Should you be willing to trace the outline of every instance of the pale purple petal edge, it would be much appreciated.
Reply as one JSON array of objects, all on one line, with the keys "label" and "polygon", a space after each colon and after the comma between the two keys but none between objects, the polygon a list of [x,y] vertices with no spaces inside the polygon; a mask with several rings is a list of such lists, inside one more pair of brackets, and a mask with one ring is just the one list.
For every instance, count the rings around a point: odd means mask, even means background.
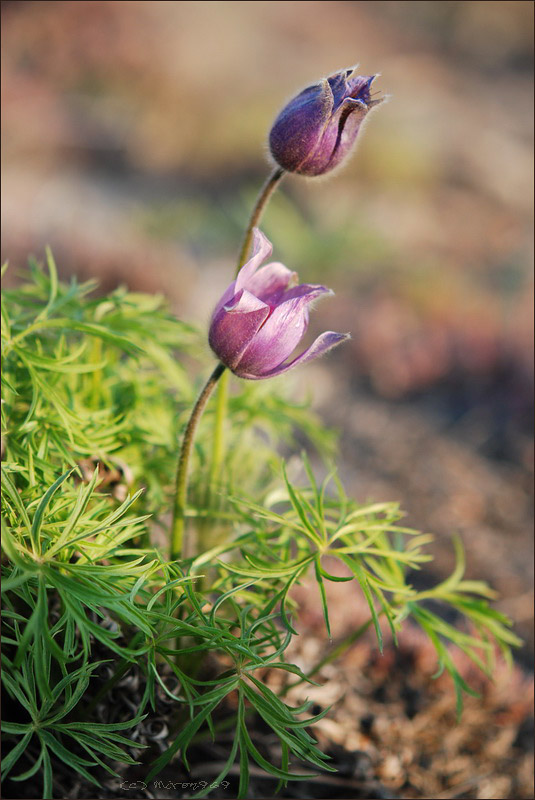
[{"label": "pale purple petal edge", "polygon": [[264,234],[257,228],[253,228],[253,235],[252,255],[241,269],[237,275],[235,288],[236,292],[246,287],[246,283],[254,274],[262,262],[266,260],[272,253],[272,245]]},{"label": "pale purple petal edge", "polygon": [[283,364],[267,372],[260,375],[255,375],[237,372],[241,378],[252,380],[259,380],[277,376],[297,366],[323,355],[339,344],[351,338],[350,333],[344,334],[329,331],[322,334],[314,341],[310,347],[292,361],[286,364]]}]

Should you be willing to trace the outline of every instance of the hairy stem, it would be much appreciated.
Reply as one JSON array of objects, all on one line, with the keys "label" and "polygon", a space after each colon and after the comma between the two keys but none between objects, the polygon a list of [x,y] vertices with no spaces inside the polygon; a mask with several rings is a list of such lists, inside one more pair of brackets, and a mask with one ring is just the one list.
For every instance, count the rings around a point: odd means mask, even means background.
[{"label": "hairy stem", "polygon": [[[192,555],[189,551],[189,543],[185,535],[185,518],[189,461],[194,441],[195,429],[210,395],[219,379],[223,376],[219,390],[216,410],[210,478],[210,485],[215,481],[223,460],[224,448],[223,430],[227,404],[228,390],[228,375],[223,375],[226,368],[221,362],[215,369],[201,393],[194,407],[186,428],[178,461],[175,486],[175,495],[170,550],[171,560]],[[253,230],[258,223],[271,196],[286,171],[277,167],[268,178],[260,191],[248,224],[238,259],[237,273],[241,268],[247,259],[251,243]]]},{"label": "hairy stem", "polygon": [[[221,468],[224,454],[224,425],[227,408],[230,375],[228,372],[223,375],[218,387],[213,442],[210,478],[210,487],[214,485]],[[250,217],[239,255],[236,270],[236,275],[247,260],[252,239],[253,229],[258,225],[271,196],[285,173],[284,169],[277,167],[267,179],[261,189]]]},{"label": "hairy stem", "polygon": [[221,378],[217,391],[214,430],[212,449],[212,459],[210,467],[209,486],[209,492],[217,482],[220,472],[224,454],[224,423],[226,415],[228,396],[228,386],[230,373],[226,372]]},{"label": "hairy stem", "polygon": [[185,539],[185,518],[187,491],[188,468],[194,441],[194,437],[196,428],[208,399],[216,384],[226,368],[223,364],[219,363],[214,370],[199,396],[191,414],[185,431],[179,456],[176,475],[173,519],[171,535],[171,551],[170,556],[172,560],[188,554],[188,543]]},{"label": "hairy stem", "polygon": [[259,223],[265,208],[269,200],[285,173],[284,169],[277,167],[268,178],[264,184],[259,194],[248,224],[238,259],[236,274],[246,262],[252,239],[253,230]]}]

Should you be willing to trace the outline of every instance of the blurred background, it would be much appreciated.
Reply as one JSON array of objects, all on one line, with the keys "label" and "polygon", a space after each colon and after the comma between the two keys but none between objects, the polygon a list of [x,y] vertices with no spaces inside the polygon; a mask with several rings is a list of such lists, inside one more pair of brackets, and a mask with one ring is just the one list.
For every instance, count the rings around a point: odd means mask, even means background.
[{"label": "blurred background", "polygon": [[407,523],[437,534],[435,579],[452,569],[451,533],[461,532],[468,551],[468,576],[488,579],[502,595],[497,607],[511,615],[528,645],[520,659],[528,663],[532,646],[532,475],[533,317],[532,250],[533,3],[529,2],[191,2],[2,2],[3,148],[2,257],[12,265],[5,282],[12,282],[31,252],[42,259],[45,244],[51,245],[62,276],[99,277],[103,291],[124,283],[134,290],[164,292],[178,316],[202,326],[233,272],[236,255],[254,197],[268,171],[266,133],[282,104],[304,86],[358,61],[362,74],[382,73],[375,85],[392,98],[370,114],[351,163],[328,180],[287,176],[266,215],[263,229],[274,242],[276,255],[309,282],[324,282],[337,292],[312,315],[311,336],[328,329],[352,332],[352,342],[292,377],[299,391],[311,390],[325,420],[342,431],[341,473],[349,491],[359,500],[399,500],[408,513]]}]

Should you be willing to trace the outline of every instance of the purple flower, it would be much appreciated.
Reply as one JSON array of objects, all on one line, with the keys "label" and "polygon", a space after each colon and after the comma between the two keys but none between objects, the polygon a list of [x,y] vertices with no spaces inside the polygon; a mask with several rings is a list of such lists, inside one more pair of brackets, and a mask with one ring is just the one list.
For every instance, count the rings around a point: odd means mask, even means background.
[{"label": "purple flower", "polygon": [[371,108],[379,104],[384,98],[372,100],[370,96],[370,87],[376,76],[358,76],[352,68],[341,71],[305,89],[288,103],[279,114],[270,132],[269,145],[273,158],[285,170],[308,176],[321,175],[333,169],[347,156],[355,141],[361,124]]},{"label": "purple flower", "polygon": [[302,338],[308,326],[309,304],[322,294],[332,294],[331,290],[323,286],[305,284],[297,285],[297,275],[280,263],[272,262],[258,269],[261,263],[272,254],[272,245],[259,230],[254,229],[253,255],[240,271],[235,281],[228,287],[215,308],[210,325],[209,342],[213,351],[226,366],[239,377],[253,380],[273,377],[323,354],[339,343],[349,338],[349,334],[326,332],[320,335],[308,349],[291,361],[286,361]]}]

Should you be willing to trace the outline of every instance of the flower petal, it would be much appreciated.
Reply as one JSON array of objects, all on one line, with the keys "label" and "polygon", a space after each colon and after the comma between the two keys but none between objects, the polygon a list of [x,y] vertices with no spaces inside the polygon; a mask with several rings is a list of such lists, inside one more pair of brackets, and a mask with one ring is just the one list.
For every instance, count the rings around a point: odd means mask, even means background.
[{"label": "flower petal", "polygon": [[324,129],[332,113],[334,102],[333,93],[328,80],[323,80],[313,85],[308,87],[295,97],[285,106],[276,119],[270,132],[269,141],[271,152],[276,161],[284,168],[290,171],[299,171],[301,166],[318,145]]},{"label": "flower petal", "polygon": [[345,69],[332,75],[327,79],[333,93],[334,102],[333,109],[333,113],[336,111],[344,99],[349,93],[347,79],[353,70]]},{"label": "flower petal", "polygon": [[332,290],[322,285],[300,284],[300,285],[293,287],[286,292],[284,296],[284,301],[294,298],[305,297],[306,295],[309,299],[309,302],[324,294],[335,294]]},{"label": "flower petal", "polygon": [[238,292],[242,289],[248,288],[248,283],[262,262],[270,256],[272,252],[272,245],[262,232],[258,228],[254,228],[253,233],[253,238],[252,255],[239,272],[235,282],[235,291]]},{"label": "flower petal", "polygon": [[273,306],[279,302],[290,283],[297,281],[297,273],[291,271],[281,263],[276,262],[272,262],[259,269],[247,282],[246,289],[264,302],[268,303]]},{"label": "flower petal", "polygon": [[270,310],[268,306],[245,289],[233,297],[230,303],[224,306],[213,316],[209,334],[209,343],[211,348],[224,364],[232,370],[239,361],[243,351],[268,317]]},{"label": "flower petal", "polygon": [[282,364],[275,368],[267,372],[260,374],[249,374],[240,371],[240,378],[255,380],[264,379],[277,376],[297,366],[305,363],[324,354],[340,343],[351,338],[349,334],[343,334],[332,332],[325,332],[318,337],[311,346],[300,355],[292,361],[286,364]]},{"label": "flower petal", "polygon": [[231,303],[236,294],[236,281],[233,281],[230,285],[225,291],[220,299],[217,304],[212,315],[212,321],[221,309],[227,304]]},{"label": "flower petal", "polygon": [[302,290],[297,296],[286,299],[277,306],[264,323],[257,331],[246,348],[244,349],[235,369],[236,374],[242,376],[243,372],[253,374],[262,375],[278,366],[289,357],[303,336],[308,326],[308,304],[317,297],[330,291],[326,287],[306,285],[290,290],[290,293]]},{"label": "flower petal", "polygon": [[336,111],[331,118],[323,133],[320,144],[305,163],[306,174],[312,175],[321,174],[336,167],[350,152],[363,120],[372,106],[376,104],[372,101],[368,104],[360,99],[346,96],[341,102]]},{"label": "flower petal", "polygon": [[[249,289],[248,283],[253,276],[260,263],[272,254],[272,245],[257,227],[253,232],[253,239],[252,256],[241,269],[237,277],[226,290],[218,302],[212,315],[212,319],[226,305],[231,302],[233,297],[239,293],[239,291],[246,288]],[[256,294],[254,290],[250,290],[252,294]]]},{"label": "flower petal", "polygon": [[279,166],[288,171],[307,176],[321,175],[331,170],[349,153],[360,127],[354,119],[340,148],[341,134],[350,111],[357,109],[356,105],[349,107],[346,100],[361,101],[365,112],[382,102],[383,98],[371,99],[370,88],[377,75],[361,76],[355,66],[335,72],[325,79],[307,88],[287,103],[274,122],[269,137],[270,153]]},{"label": "flower petal", "polygon": [[355,75],[349,78],[347,82],[348,92],[348,96],[362,101],[368,106],[370,102],[370,91],[371,85],[377,76],[377,74],[370,76],[357,76]]}]

